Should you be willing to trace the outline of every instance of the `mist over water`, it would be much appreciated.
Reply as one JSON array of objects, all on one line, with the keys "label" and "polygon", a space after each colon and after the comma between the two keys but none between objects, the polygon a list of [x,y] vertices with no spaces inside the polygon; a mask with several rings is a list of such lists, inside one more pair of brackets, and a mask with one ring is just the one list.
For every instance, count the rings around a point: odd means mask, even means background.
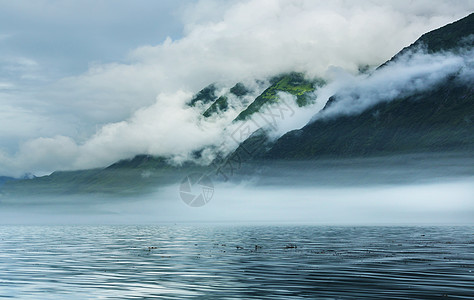
[{"label": "mist over water", "polygon": [[258,173],[251,172],[243,167],[226,181],[217,175],[211,178],[214,186],[211,201],[202,207],[190,207],[180,199],[179,184],[165,185],[157,184],[155,191],[131,196],[86,194],[72,195],[31,196],[20,198],[11,198],[5,195],[0,198],[0,218],[2,224],[124,224],[173,223],[199,222],[262,223],[369,224],[473,224],[474,206],[474,183],[473,158],[464,154],[437,155],[433,154],[417,154],[386,157],[357,159],[322,160],[309,162],[276,162],[260,164]]}]

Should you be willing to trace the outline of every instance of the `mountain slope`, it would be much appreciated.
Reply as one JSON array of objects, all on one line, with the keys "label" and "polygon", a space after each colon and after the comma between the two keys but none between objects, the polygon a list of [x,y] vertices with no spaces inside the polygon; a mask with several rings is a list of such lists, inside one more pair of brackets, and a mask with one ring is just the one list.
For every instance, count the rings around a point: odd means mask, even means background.
[{"label": "mountain slope", "polygon": [[0,176],[0,187],[2,187],[6,182],[10,181],[15,180],[15,178],[3,176]]},{"label": "mountain slope", "polygon": [[[472,151],[474,146],[474,82],[458,80],[451,76],[429,90],[376,105],[359,114],[335,117],[330,119],[321,119],[307,125],[301,129],[290,132],[280,138],[263,157],[271,159],[309,159],[325,156],[361,156],[404,152],[464,150]],[[468,17],[426,34],[409,47],[405,48],[390,61],[394,61],[404,53],[416,49],[425,43],[430,52],[467,48],[472,48],[474,40],[474,13]],[[337,94],[329,100],[324,109],[325,110],[339,100]]]},{"label": "mountain slope", "polygon": [[229,96],[232,95],[236,97],[238,101],[243,102],[242,96],[243,97],[251,93],[251,91],[246,88],[244,84],[239,82],[235,85],[225,94],[217,98],[214,97],[212,104],[207,108],[203,114],[203,116],[207,118],[213,115],[218,113],[227,111],[230,105],[229,102]]},{"label": "mountain slope", "polygon": [[33,179],[9,181],[5,185],[3,191],[6,196],[11,195],[32,195],[51,194],[62,195],[93,193],[123,195],[127,195],[152,191],[155,187],[178,182],[191,172],[202,172],[203,167],[190,163],[178,167],[169,165],[164,158],[150,156],[148,155],[138,155],[132,159],[122,160],[108,167],[101,169],[82,170],[72,171],[57,171],[47,176],[37,177]]},{"label": "mountain slope", "polygon": [[401,56],[410,51],[421,48],[425,49],[429,53],[448,51],[453,51],[455,52],[466,47],[471,47],[474,40],[474,32],[473,28],[474,20],[474,12],[466,17],[437,29],[424,34],[410,46],[404,48],[391,59],[378,68],[388,65],[387,64],[396,60]]},{"label": "mountain slope", "polygon": [[225,96],[221,96],[216,100],[211,104],[211,105],[203,114],[203,116],[207,118],[214,114],[216,114],[220,112],[223,112],[227,110],[229,106],[228,102],[228,98]]},{"label": "mountain slope", "polygon": [[195,106],[200,102],[203,104],[207,104],[212,102],[216,100],[218,98],[215,94],[217,89],[214,83],[209,85],[201,90],[195,95],[194,95],[189,104],[191,106]]},{"label": "mountain slope", "polygon": [[473,27],[474,23],[474,13],[471,14],[457,21],[444,26],[440,29],[429,32],[421,36],[411,47],[421,44],[425,46],[429,53],[444,51],[451,51],[456,50],[460,47],[472,45],[474,38],[474,31]]},{"label": "mountain slope", "polygon": [[[322,157],[370,156],[374,155],[428,151],[474,151],[474,83],[472,79],[460,80],[453,75],[430,89],[378,104],[358,114],[321,119],[306,125],[301,129],[287,133],[275,142],[268,139],[263,130],[259,130],[237,148],[235,152],[247,162],[257,159],[312,159]],[[43,193],[48,194],[97,193],[130,194],[147,191],[159,185],[175,183],[191,172],[207,172],[209,168],[188,163],[180,167],[170,166],[164,158],[154,157],[147,155],[139,155],[131,159],[123,160],[103,169],[57,172],[50,175],[27,180],[7,181],[1,191],[5,194],[16,194],[34,195]],[[473,46],[474,38],[474,13],[468,17],[426,34],[409,47],[405,48],[390,61],[395,61],[403,54],[423,46],[431,53],[448,50],[456,52]],[[235,120],[245,120],[258,111],[267,104],[277,102],[279,90],[296,96],[297,105],[304,106],[309,100],[306,95],[325,83],[319,80],[309,81],[300,73],[291,73],[275,77],[270,86],[247,107]],[[224,111],[228,104],[225,95],[220,97],[216,96],[216,86],[212,84],[199,92],[192,99],[189,105],[207,108],[202,114],[206,117]],[[240,97],[247,95],[248,91],[242,84],[237,84],[227,93]],[[339,101],[337,92],[328,102],[323,110],[326,110]],[[378,70],[389,65],[385,63]]]},{"label": "mountain slope", "polygon": [[382,154],[425,151],[444,151],[473,149],[474,143],[474,87],[463,86],[451,79],[428,93],[422,93],[399,99],[386,103],[381,103],[355,116],[342,116],[335,119],[320,120],[307,125],[302,129],[290,132],[281,137],[264,156],[273,159],[309,159],[324,156],[362,156],[374,154]]},{"label": "mountain slope", "polygon": [[299,107],[308,105],[309,98],[307,97],[308,93],[313,92],[317,87],[322,86],[325,82],[319,79],[312,81],[306,79],[302,73],[291,73],[276,77],[272,81],[272,85],[268,88],[259,96],[243,111],[235,118],[235,121],[240,121],[248,119],[253,114],[259,111],[264,105],[278,102],[278,92],[287,92],[297,97],[296,101]]}]

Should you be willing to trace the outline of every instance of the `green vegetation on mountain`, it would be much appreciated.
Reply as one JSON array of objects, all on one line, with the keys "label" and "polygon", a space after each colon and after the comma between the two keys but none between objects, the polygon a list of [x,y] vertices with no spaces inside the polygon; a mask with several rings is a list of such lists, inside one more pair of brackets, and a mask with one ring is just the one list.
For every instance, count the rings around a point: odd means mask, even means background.
[{"label": "green vegetation on mountain", "polygon": [[234,94],[235,96],[240,97],[247,95],[250,91],[241,83],[238,83],[230,89],[230,93]]},{"label": "green vegetation on mountain", "polygon": [[211,84],[198,92],[196,95],[194,95],[189,104],[191,106],[195,106],[199,101],[203,104],[207,104],[213,102],[218,98],[215,94],[217,89],[215,85]]},{"label": "green vegetation on mountain", "polygon": [[264,156],[273,159],[310,159],[325,157],[361,156],[410,152],[435,151],[470,150],[474,149],[474,91],[473,86],[462,85],[454,79],[451,79],[427,93],[420,93],[407,97],[379,104],[357,115],[343,116],[319,120],[307,125],[301,129],[290,132],[281,137]]},{"label": "green vegetation on mountain", "polygon": [[245,120],[255,113],[259,111],[264,105],[269,104],[276,103],[279,101],[278,92],[286,92],[296,96],[296,102],[300,107],[308,104],[310,100],[307,96],[310,92],[314,91],[316,87],[320,86],[324,84],[324,80],[318,80],[310,81],[304,78],[304,74],[298,73],[291,73],[282,75],[275,78],[271,81],[272,85],[268,88],[259,96],[243,111],[238,115],[235,121]]},{"label": "green vegetation on mountain", "polygon": [[228,108],[228,98],[225,96],[221,96],[211,104],[211,105],[203,114],[203,116],[207,118],[214,114],[219,112],[223,112],[227,110]]},{"label": "green vegetation on mountain", "polygon": [[[204,91],[204,90],[200,92],[201,94],[196,95],[197,98],[201,99],[203,98],[208,100],[202,103],[208,103],[209,101],[213,101],[212,103],[206,110],[202,115],[207,118],[214,114],[221,112],[225,112],[229,107],[229,100],[227,95],[220,96],[219,98],[212,100],[214,96],[209,95],[215,95],[215,89],[211,93],[208,91]],[[242,97],[246,95],[251,92],[241,83],[238,83],[232,87],[229,91],[229,93],[237,97]]]}]

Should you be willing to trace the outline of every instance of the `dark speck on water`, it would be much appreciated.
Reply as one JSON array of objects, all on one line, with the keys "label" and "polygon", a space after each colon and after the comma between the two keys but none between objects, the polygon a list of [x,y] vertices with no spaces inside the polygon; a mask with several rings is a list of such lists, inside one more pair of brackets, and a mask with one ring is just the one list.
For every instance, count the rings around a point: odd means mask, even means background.
[{"label": "dark speck on water", "polygon": [[432,299],[443,298],[474,299],[474,227],[396,227],[258,226],[203,225],[105,226],[0,226],[0,298],[29,299],[128,299],[148,298],[173,299],[181,298],[196,299],[270,299],[281,298],[290,299],[315,298],[338,299]]}]

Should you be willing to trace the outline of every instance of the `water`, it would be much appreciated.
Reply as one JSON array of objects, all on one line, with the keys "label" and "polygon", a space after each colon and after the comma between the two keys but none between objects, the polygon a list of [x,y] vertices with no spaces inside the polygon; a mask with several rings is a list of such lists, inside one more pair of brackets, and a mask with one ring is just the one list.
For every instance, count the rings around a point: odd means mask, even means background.
[{"label": "water", "polygon": [[71,226],[0,226],[0,296],[25,299],[91,299],[156,298],[169,299],[181,298],[248,299],[296,299],[317,297],[331,299],[375,298],[384,299],[441,298],[474,299],[474,227],[417,227],[281,226],[205,225]]}]

